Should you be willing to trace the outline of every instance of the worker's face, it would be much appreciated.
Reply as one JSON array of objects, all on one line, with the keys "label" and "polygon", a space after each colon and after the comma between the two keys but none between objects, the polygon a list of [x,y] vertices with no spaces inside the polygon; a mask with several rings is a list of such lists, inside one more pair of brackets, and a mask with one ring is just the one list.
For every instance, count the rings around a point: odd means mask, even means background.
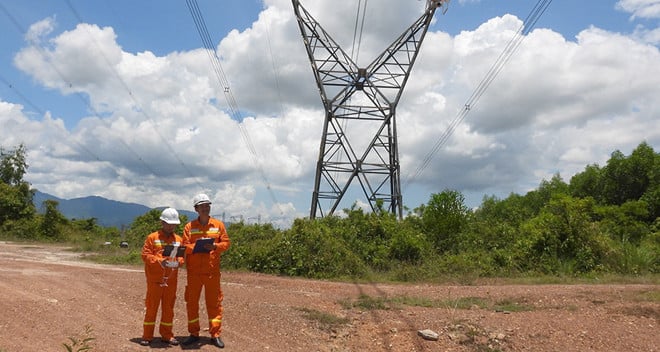
[{"label": "worker's face", "polygon": [[196,206],[195,208],[198,214],[203,215],[209,215],[211,207],[211,204],[207,203],[203,204],[201,204]]},{"label": "worker's face", "polygon": [[175,224],[168,224],[167,222],[163,221],[162,222],[162,229],[165,234],[170,235],[173,233],[177,225]]}]

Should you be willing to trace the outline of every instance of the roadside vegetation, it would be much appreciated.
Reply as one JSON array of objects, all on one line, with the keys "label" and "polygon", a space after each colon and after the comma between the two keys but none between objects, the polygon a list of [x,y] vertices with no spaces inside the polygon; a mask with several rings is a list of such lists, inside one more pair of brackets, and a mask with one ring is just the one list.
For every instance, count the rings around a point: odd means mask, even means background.
[{"label": "roadside vegetation", "polygon": [[[446,189],[430,195],[427,203],[407,210],[407,214],[402,220],[384,211],[377,213],[366,212],[356,207],[345,209],[342,215],[313,220],[297,218],[289,229],[278,229],[269,224],[231,223],[228,228],[233,245],[223,256],[223,269],[322,279],[364,281],[368,280],[409,282],[413,281],[471,283],[475,281],[505,278],[538,283],[566,280],[622,280],[630,282],[656,282],[660,271],[660,154],[643,141],[629,156],[615,150],[604,166],[592,164],[566,182],[558,173],[549,180],[542,180],[537,188],[523,195],[513,193],[503,199],[486,195],[478,208],[470,209],[465,205],[463,195],[456,190]],[[27,167],[23,145],[10,149],[0,148],[0,239],[5,240],[47,243],[64,243],[89,254],[89,259],[106,263],[140,265],[140,251],[145,235],[159,228],[160,209],[154,209],[138,217],[125,229],[100,227],[95,219],[67,219],[58,211],[58,202],[50,200],[35,206],[32,201],[34,191],[23,178]],[[121,240],[129,245],[120,249]]]}]

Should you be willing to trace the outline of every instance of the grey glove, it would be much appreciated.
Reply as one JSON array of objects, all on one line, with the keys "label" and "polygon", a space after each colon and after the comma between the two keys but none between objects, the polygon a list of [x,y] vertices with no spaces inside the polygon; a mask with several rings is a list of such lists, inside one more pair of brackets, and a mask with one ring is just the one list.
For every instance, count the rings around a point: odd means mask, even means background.
[{"label": "grey glove", "polygon": [[179,262],[177,261],[164,261],[164,266],[170,268],[178,268],[179,266]]}]

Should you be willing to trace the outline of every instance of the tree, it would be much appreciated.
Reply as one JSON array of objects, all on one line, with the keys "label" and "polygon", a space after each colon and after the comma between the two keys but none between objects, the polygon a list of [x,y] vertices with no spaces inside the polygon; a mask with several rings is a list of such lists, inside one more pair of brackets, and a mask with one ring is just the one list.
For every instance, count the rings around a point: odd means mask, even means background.
[{"label": "tree", "polygon": [[[160,216],[162,212],[162,209],[152,209],[144,214],[135,218],[126,233],[126,240],[132,248],[141,248],[147,235],[153,232],[158,231],[161,227],[161,223]],[[179,224],[175,230],[176,234],[181,234],[186,221],[182,218],[181,224]]]},{"label": "tree", "polygon": [[26,161],[26,152],[25,148],[22,144],[10,151],[6,151],[0,146],[0,225],[3,225],[6,221],[32,218],[36,212],[33,202],[34,191],[30,188],[30,184],[22,179],[28,167]]},{"label": "tree", "polygon": [[11,186],[17,186],[23,183],[23,177],[27,169],[25,148],[23,144],[21,144],[13,150],[9,152],[5,152],[4,148],[0,147],[0,181],[1,181]]},{"label": "tree", "polygon": [[575,197],[580,198],[592,197],[593,198],[600,202],[602,200],[601,181],[601,169],[597,164],[593,164],[587,166],[583,172],[576,174],[571,178],[569,186],[570,194]]},{"label": "tree", "polygon": [[523,263],[528,269],[551,273],[563,270],[569,273],[576,272],[588,272],[598,269],[606,250],[606,240],[593,224],[594,202],[592,198],[581,199],[573,198],[567,195],[557,195],[542,209],[541,213],[523,226],[524,238],[517,244],[527,248],[522,251],[527,253],[527,258],[523,259]]},{"label": "tree", "polygon": [[68,222],[66,218],[59,212],[58,207],[58,202],[54,200],[46,200],[42,203],[45,209],[40,228],[41,234],[44,238],[57,239],[61,237],[61,230],[60,226]]},{"label": "tree", "polygon": [[612,153],[612,155],[603,171],[602,178],[602,189],[605,203],[609,205],[619,205],[631,200],[639,200],[642,196],[652,184],[653,178],[657,177],[657,168],[659,167],[656,162],[657,156],[649,145],[644,141],[632,152],[631,156],[627,158],[618,150]]},{"label": "tree", "polygon": [[534,215],[538,214],[543,207],[548,203],[553,196],[561,194],[564,195],[569,194],[569,188],[558,173],[552,176],[551,181],[542,180],[537,190],[531,191],[524,196],[526,205],[531,209]]},{"label": "tree", "polygon": [[424,230],[430,240],[440,253],[454,250],[459,247],[457,246],[460,235],[468,221],[469,209],[464,203],[464,197],[460,192],[448,189],[438,194],[433,194],[423,211],[423,220]]}]

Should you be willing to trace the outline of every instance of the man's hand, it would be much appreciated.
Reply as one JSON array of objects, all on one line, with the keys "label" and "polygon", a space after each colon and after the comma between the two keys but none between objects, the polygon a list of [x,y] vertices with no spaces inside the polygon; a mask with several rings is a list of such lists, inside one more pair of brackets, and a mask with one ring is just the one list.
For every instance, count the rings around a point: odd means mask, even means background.
[{"label": "man's hand", "polygon": [[161,266],[164,268],[178,268],[179,266],[179,262],[177,261],[172,261],[164,260],[162,261],[161,262]]},{"label": "man's hand", "polygon": [[164,261],[164,266],[170,268],[178,268],[179,266],[179,262],[177,261]]}]

